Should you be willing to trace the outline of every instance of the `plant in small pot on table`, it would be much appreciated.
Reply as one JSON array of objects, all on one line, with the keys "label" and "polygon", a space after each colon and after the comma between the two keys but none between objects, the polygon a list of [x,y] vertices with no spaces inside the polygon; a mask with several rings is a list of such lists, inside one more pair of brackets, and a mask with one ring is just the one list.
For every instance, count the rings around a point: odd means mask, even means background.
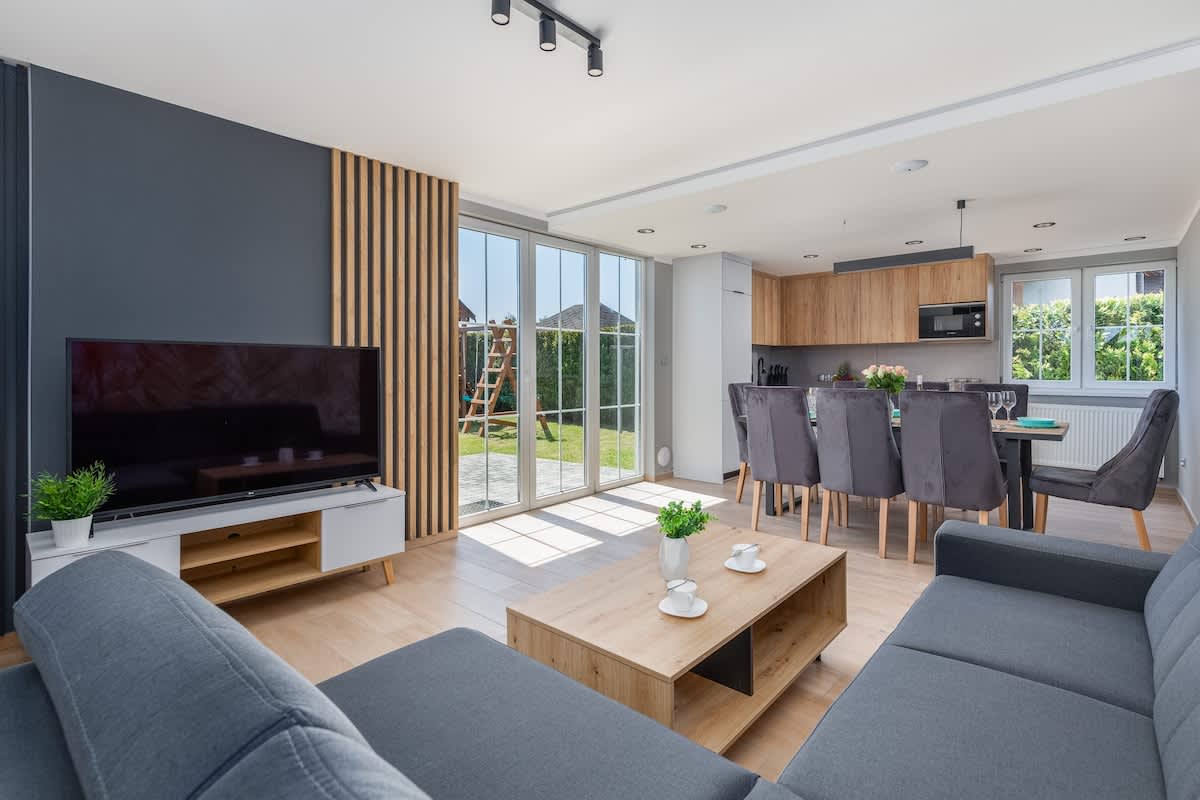
[{"label": "plant in small pot on table", "polygon": [[898,399],[898,394],[905,388],[908,371],[904,366],[878,365],[873,364],[864,369],[862,373],[865,379],[866,387],[872,389],[884,389],[888,394],[890,410],[894,413]]},{"label": "plant in small pot on table", "polygon": [[659,564],[662,577],[667,581],[687,578],[690,556],[687,537],[703,531],[709,521],[714,521],[716,517],[704,511],[699,500],[686,507],[682,501],[672,501],[660,510],[657,519],[663,535],[659,550]]},{"label": "plant in small pot on table", "polygon": [[55,546],[60,548],[84,546],[88,541],[94,512],[110,498],[115,491],[114,480],[100,461],[77,470],[63,477],[43,472],[34,479],[31,489],[32,502],[31,515],[36,519],[50,521],[52,527]]}]

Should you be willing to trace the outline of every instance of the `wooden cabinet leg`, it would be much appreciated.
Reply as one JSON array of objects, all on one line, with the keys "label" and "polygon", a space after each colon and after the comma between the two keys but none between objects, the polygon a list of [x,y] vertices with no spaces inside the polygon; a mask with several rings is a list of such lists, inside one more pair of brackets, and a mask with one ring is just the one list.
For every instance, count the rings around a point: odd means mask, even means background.
[{"label": "wooden cabinet leg", "polygon": [[917,536],[917,527],[920,503],[910,499],[908,502],[908,559],[909,563],[916,563]]},{"label": "wooden cabinet leg", "polygon": [[1146,551],[1151,551],[1151,545],[1146,524],[1141,510],[1133,509],[1132,514],[1141,548]]},{"label": "wooden cabinet leg", "polygon": [[749,465],[745,462],[740,462],[736,487],[735,498],[735,502],[741,503]]},{"label": "wooden cabinet leg", "polygon": [[1035,506],[1034,513],[1034,532],[1039,533],[1045,533],[1046,524],[1047,520],[1049,495],[1036,493],[1034,495]]},{"label": "wooden cabinet leg", "polygon": [[395,579],[394,574],[394,567],[392,559],[388,558],[381,561],[386,583],[388,585],[392,585]]},{"label": "wooden cabinet leg", "polygon": [[880,559],[886,559],[889,506],[889,502],[887,498],[881,498],[879,501],[879,536],[878,551]]},{"label": "wooden cabinet leg", "polygon": [[762,505],[763,481],[754,480],[753,483],[753,494],[752,501],[753,505],[752,512],[752,530],[757,531],[759,527],[759,522]]}]

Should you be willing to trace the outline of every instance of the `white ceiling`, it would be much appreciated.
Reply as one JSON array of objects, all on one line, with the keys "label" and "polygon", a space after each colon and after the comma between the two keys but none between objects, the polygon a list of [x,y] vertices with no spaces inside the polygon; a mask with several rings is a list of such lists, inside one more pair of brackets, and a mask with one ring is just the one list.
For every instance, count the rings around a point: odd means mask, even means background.
[{"label": "white ceiling", "polygon": [[[1200,36],[1200,4],[1192,0],[1040,0],[982,4],[949,0],[822,2],[811,0],[560,0],[554,5],[604,36],[606,76],[587,78],[582,50],[564,41],[553,55],[537,49],[535,22],[517,13],[505,29],[489,22],[489,0],[213,0],[190,4],[145,0],[0,0],[0,53],[322,145],[336,146],[460,181],[465,195],[539,216]],[[1047,213],[1060,218],[1054,248],[1093,249],[1130,229],[1170,241],[1198,200],[1194,153],[1171,129],[1194,127],[1197,83],[1182,76],[1132,90],[1124,101],[1089,98],[1110,108],[1084,108],[1100,125],[1072,128],[1083,141],[1069,144],[1061,132],[1078,118],[1045,109],[932,136],[917,149],[888,147],[763,177],[763,186],[728,184],[720,192],[731,212],[692,220],[684,196],[641,205],[634,225],[625,205],[554,223],[555,227],[665,257],[695,252],[679,246],[703,237],[711,246],[743,252],[776,271],[797,271],[797,249],[840,258],[893,252],[895,237],[942,241],[940,210],[964,192],[980,201],[967,220],[977,245],[1005,251],[1043,243],[970,225],[1005,227]],[[932,167],[898,184],[885,168],[895,157],[930,157]],[[1139,126],[1117,103],[1145,105],[1163,124]],[[649,224],[661,229],[650,243],[628,231]],[[1131,157],[1142,166],[1110,173],[1106,164]]]}]

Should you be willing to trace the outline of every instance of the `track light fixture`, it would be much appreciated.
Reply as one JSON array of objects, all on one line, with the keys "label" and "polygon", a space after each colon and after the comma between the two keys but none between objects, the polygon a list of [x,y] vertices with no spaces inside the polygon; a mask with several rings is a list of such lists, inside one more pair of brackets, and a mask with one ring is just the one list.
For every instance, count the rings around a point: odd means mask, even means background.
[{"label": "track light fixture", "polygon": [[592,77],[599,77],[604,74],[603,61],[603,54],[602,50],[598,44],[592,43],[588,48],[587,60],[588,68],[588,75]]},{"label": "track light fixture", "polygon": [[547,52],[551,52],[557,49],[556,22],[547,15],[543,14],[539,21],[539,27],[540,49]]},{"label": "track light fixture", "polygon": [[511,0],[492,0],[492,7],[491,18],[494,23],[498,25],[509,25],[511,9]]},{"label": "track light fixture", "polygon": [[597,78],[604,74],[603,53],[599,36],[540,0],[492,0],[492,21],[499,25],[509,25],[514,4],[516,10],[535,20],[538,25],[540,49],[547,52],[556,51],[559,35],[587,51],[587,74]]}]

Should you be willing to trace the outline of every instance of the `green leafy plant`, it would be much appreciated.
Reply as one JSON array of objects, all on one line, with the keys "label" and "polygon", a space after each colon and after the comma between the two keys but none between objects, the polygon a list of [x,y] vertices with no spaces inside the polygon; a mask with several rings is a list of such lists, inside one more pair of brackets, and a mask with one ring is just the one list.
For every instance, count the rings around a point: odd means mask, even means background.
[{"label": "green leafy plant", "polygon": [[62,478],[44,471],[34,479],[31,493],[33,501],[31,515],[37,519],[51,521],[72,520],[89,516],[109,499],[115,491],[114,479],[106,470],[102,462],[98,461],[87,467],[81,468]]},{"label": "green leafy plant", "polygon": [[847,361],[843,361],[837,368],[833,376],[833,381],[849,381],[854,379],[851,373],[850,363]]},{"label": "green leafy plant", "polygon": [[716,517],[704,511],[701,502],[697,500],[690,506],[686,506],[680,501],[672,501],[660,510],[657,518],[660,528],[665,536],[672,539],[681,539],[703,531],[709,521],[714,521]]},{"label": "green leafy plant", "polygon": [[892,394],[897,394],[905,388],[906,380],[908,373],[907,369],[902,366],[878,365],[873,364],[864,369],[862,374],[865,378],[866,387],[872,389],[883,389]]}]

